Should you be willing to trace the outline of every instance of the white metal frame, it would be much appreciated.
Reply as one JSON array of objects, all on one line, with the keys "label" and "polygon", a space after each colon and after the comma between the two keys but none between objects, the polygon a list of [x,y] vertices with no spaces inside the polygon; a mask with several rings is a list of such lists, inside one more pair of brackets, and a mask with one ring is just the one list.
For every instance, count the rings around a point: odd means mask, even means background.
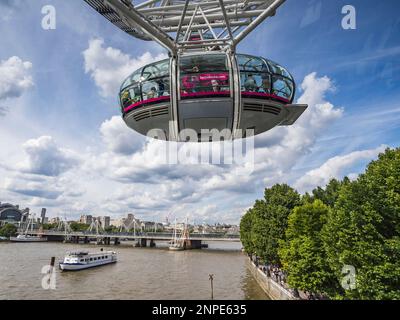
[{"label": "white metal frame", "polygon": [[[249,34],[268,17],[275,15],[276,10],[287,0],[151,0],[142,2],[136,5],[130,0],[84,0],[98,12],[128,34],[143,40],[152,40],[157,42],[167,49],[173,57],[180,52],[188,50],[221,50],[235,52],[236,46]],[[190,37],[195,31],[201,39],[191,42]],[[212,37],[207,39],[203,36],[207,34]]]}]

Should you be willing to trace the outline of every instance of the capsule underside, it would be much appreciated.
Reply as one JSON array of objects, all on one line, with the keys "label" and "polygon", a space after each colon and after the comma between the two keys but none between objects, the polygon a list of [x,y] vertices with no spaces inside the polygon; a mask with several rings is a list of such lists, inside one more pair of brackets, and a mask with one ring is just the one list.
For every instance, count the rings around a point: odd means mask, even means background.
[{"label": "capsule underside", "polygon": [[177,60],[169,59],[154,63],[136,71],[126,79],[121,88],[120,101],[124,120],[128,126],[137,132],[164,140],[179,141],[211,141],[221,136],[225,139],[241,138],[262,133],[280,125],[292,125],[308,106],[304,105],[293,105],[295,86],[292,76],[282,67],[271,61],[258,57],[243,55],[230,56],[224,53],[199,53],[180,56]]}]

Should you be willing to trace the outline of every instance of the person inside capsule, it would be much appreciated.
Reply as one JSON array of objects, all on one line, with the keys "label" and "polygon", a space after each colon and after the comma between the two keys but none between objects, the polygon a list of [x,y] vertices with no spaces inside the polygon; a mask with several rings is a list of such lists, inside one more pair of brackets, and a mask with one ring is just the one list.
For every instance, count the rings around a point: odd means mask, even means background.
[{"label": "person inside capsule", "polygon": [[268,75],[264,75],[262,81],[262,88],[265,94],[266,93],[270,93],[271,91],[271,83],[270,76]]},{"label": "person inside capsule", "polygon": [[122,95],[122,99],[121,97],[122,103],[124,108],[129,107],[127,106],[131,105],[131,100],[130,96],[129,91],[125,91]]},{"label": "person inside capsule", "polygon": [[150,91],[147,94],[147,99],[157,98],[157,89],[154,87],[152,87]]},{"label": "person inside capsule", "polygon": [[245,90],[251,92],[257,91],[257,84],[255,80],[254,79],[252,74],[249,74],[244,84]]}]

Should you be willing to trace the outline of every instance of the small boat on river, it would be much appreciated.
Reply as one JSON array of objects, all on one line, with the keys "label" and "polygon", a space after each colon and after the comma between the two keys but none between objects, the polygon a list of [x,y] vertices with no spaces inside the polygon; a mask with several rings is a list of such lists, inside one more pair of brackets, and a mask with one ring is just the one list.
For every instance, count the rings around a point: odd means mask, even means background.
[{"label": "small boat on river", "polygon": [[117,253],[113,251],[106,251],[100,250],[102,251],[91,253],[84,251],[72,252],[68,252],[64,258],[59,264],[60,269],[64,271],[77,271],[94,267],[97,267],[109,264],[116,263],[117,261]]}]

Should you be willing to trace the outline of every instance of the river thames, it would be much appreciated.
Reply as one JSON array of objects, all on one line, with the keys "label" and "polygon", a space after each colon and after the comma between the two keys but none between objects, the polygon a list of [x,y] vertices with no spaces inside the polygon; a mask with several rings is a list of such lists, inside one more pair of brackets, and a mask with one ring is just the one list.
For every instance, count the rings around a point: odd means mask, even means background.
[{"label": "river thames", "polygon": [[269,299],[256,282],[246,266],[246,257],[240,250],[240,245],[236,243],[209,243],[209,249],[172,252],[165,248],[135,248],[125,245],[104,247],[105,250],[112,250],[118,252],[118,263],[101,267],[75,272],[62,272],[56,267],[56,290],[43,290],[42,285],[42,279],[44,275],[41,271],[44,265],[48,265],[52,256],[56,256],[56,263],[63,258],[67,251],[83,250],[90,251],[98,251],[102,246],[90,245],[79,245],[47,242],[49,243],[0,243],[0,299],[33,299],[37,300],[50,299],[140,299],[149,300],[166,299],[170,300],[181,299],[195,300],[210,299],[211,293],[209,278],[209,274],[214,274],[214,299],[232,300],[237,299]]}]

